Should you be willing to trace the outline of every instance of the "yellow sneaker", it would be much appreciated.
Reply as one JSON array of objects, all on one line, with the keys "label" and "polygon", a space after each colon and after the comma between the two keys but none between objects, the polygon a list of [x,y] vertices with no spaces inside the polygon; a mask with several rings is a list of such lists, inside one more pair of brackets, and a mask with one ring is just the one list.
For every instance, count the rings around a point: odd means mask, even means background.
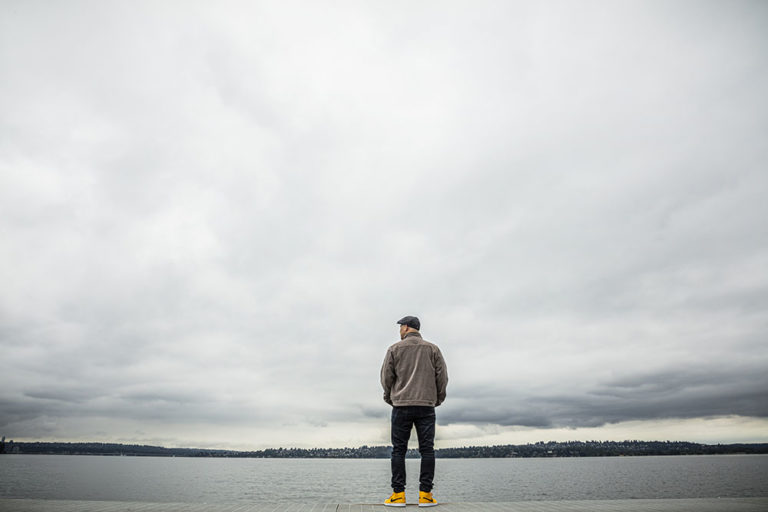
[{"label": "yellow sneaker", "polygon": [[425,507],[436,506],[438,503],[433,497],[431,492],[427,492],[419,491],[419,507]]},{"label": "yellow sneaker", "polygon": [[400,507],[405,507],[406,505],[405,492],[400,492],[398,493],[394,492],[389,498],[385,500],[384,504],[385,506]]}]

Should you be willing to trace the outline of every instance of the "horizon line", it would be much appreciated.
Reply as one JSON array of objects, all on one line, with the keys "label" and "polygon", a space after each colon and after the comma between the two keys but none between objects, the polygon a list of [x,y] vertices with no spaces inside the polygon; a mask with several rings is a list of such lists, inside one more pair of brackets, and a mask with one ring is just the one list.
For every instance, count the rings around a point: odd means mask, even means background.
[{"label": "horizon line", "polygon": [[[352,450],[382,448],[389,448],[392,444],[376,445],[369,445],[365,444],[355,447],[350,446],[338,447],[310,447],[286,446],[270,447],[255,449],[246,449],[206,448],[190,446],[168,446],[130,442],[80,441],[39,440],[29,441],[18,441],[4,436],[6,445],[10,443],[17,444],[31,444],[35,443],[42,444],[60,444],[81,445],[90,444],[136,446],[159,448],[170,450],[198,450],[216,452],[246,453],[273,450]],[[681,440],[653,440],[627,439],[619,441],[609,440],[589,439],[591,440],[545,441],[530,442],[522,444],[508,443],[503,444],[469,445],[454,447],[435,448],[436,452],[442,450],[520,446],[534,446],[540,444],[597,443],[609,443],[613,444],[632,443],[655,443],[678,444],[688,444],[702,446],[764,445],[768,445],[768,442],[742,442],[728,443],[724,442],[710,443],[703,443]],[[417,448],[408,448],[412,450]]]}]

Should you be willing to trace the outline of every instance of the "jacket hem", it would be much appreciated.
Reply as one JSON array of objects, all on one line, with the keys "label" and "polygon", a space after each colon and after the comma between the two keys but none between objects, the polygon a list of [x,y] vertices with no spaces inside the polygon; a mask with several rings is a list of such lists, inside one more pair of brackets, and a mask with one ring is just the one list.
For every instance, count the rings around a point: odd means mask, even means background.
[{"label": "jacket hem", "polygon": [[433,401],[426,401],[410,400],[405,401],[395,401],[391,404],[394,406],[426,406],[435,407],[436,403]]}]

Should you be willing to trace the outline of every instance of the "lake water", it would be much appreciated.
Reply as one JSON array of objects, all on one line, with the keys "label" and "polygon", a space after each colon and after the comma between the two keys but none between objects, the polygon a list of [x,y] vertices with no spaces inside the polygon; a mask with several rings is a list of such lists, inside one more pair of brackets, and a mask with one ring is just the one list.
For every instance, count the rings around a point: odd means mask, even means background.
[{"label": "lake water", "polygon": [[[390,467],[388,459],[234,459],[43,455],[1,455],[0,460],[0,498],[26,498],[210,503],[214,502],[265,501],[342,503],[377,503],[389,496]],[[480,459],[437,459],[434,494],[441,501],[508,501],[531,500],[727,497],[768,497],[768,455],[715,455],[711,456],[665,456],[582,458]],[[409,502],[417,497],[419,459],[408,459],[406,463]]]}]

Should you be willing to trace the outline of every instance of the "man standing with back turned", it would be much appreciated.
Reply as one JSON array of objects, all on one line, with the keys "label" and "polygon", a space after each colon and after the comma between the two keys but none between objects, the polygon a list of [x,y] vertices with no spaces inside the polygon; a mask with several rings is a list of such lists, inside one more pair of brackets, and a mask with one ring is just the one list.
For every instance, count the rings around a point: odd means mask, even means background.
[{"label": "man standing with back turned", "polygon": [[392,406],[391,425],[392,452],[391,462],[393,494],[383,503],[388,506],[406,507],[405,486],[406,480],[405,457],[412,426],[415,424],[421,456],[419,506],[436,506],[437,502],[432,495],[435,461],[434,448],[435,426],[435,408],[445,400],[448,377],[445,362],[438,346],[421,338],[419,318],[412,316],[406,316],[397,322],[400,326],[401,341],[389,346],[381,370],[381,381],[384,391],[383,400]]}]

